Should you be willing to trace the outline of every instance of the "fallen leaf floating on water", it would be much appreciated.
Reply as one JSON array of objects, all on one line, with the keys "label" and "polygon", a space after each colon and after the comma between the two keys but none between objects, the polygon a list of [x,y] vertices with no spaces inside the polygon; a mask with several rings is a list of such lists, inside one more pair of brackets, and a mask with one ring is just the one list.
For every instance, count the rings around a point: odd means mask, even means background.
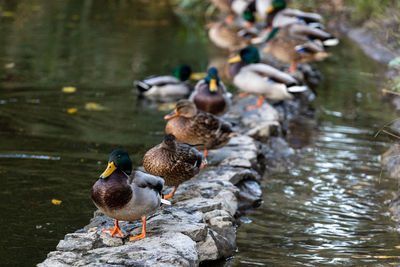
[{"label": "fallen leaf floating on water", "polygon": [[16,12],[10,11],[4,11],[2,14],[3,17],[14,17],[15,13]]},{"label": "fallen leaf floating on water", "polygon": [[57,199],[53,199],[51,200],[52,204],[56,205],[60,205],[62,202],[62,201]]},{"label": "fallen leaf floating on water", "polygon": [[7,63],[3,66],[7,69],[11,69],[15,67],[15,63],[13,62],[9,63]]},{"label": "fallen leaf floating on water", "polygon": [[196,72],[198,73],[193,73],[190,75],[190,79],[195,80],[200,80],[205,78],[207,74],[206,72]]},{"label": "fallen leaf floating on water", "polygon": [[105,111],[110,109],[97,103],[91,102],[89,102],[85,104],[85,109],[91,111]]},{"label": "fallen leaf floating on water", "polygon": [[67,111],[68,114],[73,114],[77,112],[79,110],[76,108],[69,108]]},{"label": "fallen leaf floating on water", "polygon": [[72,93],[76,92],[76,87],[68,86],[64,87],[62,89],[63,94],[64,93]]},{"label": "fallen leaf floating on water", "polygon": [[172,103],[165,103],[158,106],[158,110],[161,111],[169,111],[174,109],[176,105],[176,103],[174,102]]},{"label": "fallen leaf floating on water", "polygon": [[400,245],[398,245],[394,247],[397,249],[400,249]]}]

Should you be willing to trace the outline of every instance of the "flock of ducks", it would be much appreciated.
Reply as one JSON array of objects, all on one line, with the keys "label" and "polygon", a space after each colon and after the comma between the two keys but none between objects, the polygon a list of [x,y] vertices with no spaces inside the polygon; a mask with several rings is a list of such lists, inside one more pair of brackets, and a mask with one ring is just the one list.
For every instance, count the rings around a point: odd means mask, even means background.
[{"label": "flock of ducks", "polygon": [[[140,93],[147,97],[155,97],[163,100],[171,98],[179,99],[173,112],[164,117],[167,121],[165,129],[166,134],[162,142],[148,151],[143,158],[143,166],[147,173],[132,169],[132,162],[126,151],[118,149],[111,153],[106,169],[92,188],[91,195],[94,204],[106,215],[115,219],[115,228],[102,230],[113,236],[124,237],[117,221],[129,221],[142,220],[143,224],[141,234],[130,238],[130,241],[144,238],[146,234],[146,218],[157,210],[162,203],[171,204],[167,199],[173,197],[179,185],[199,173],[200,169],[205,167],[208,150],[223,147],[235,134],[230,123],[217,116],[227,111],[231,103],[231,95],[219,77],[218,68],[210,67],[205,78],[199,81],[193,89],[189,80],[194,78],[190,66],[184,64],[176,67],[172,76],[153,76],[134,83]],[[222,70],[242,92],[238,97],[253,94],[259,96],[257,103],[245,108],[249,110],[260,107],[265,99],[280,101],[293,99],[295,94],[308,90],[307,86],[301,83],[292,73],[296,71],[296,64],[322,59],[328,56],[325,47],[338,44],[338,40],[323,30],[322,18],[319,14],[303,12],[299,10],[287,9],[285,0],[210,0],[226,17],[220,21],[208,25],[210,39],[217,46],[228,50],[231,54]],[[285,63],[290,64],[290,68],[284,71],[272,66],[262,59],[263,53],[268,53]],[[164,185],[175,187],[168,195],[162,195]]]}]

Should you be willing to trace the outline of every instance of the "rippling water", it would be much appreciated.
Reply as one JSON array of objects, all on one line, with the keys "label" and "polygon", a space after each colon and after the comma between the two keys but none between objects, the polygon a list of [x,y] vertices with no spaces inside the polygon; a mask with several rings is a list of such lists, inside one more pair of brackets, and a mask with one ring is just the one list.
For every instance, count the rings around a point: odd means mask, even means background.
[{"label": "rippling water", "polygon": [[378,90],[383,82],[382,66],[368,59],[351,41],[344,39],[341,45],[334,52],[334,57],[319,65],[324,74],[325,79],[318,89],[319,96],[315,105],[317,113],[315,118],[300,119],[296,122],[289,140],[294,144],[302,143],[307,145],[297,151],[299,159],[295,166],[282,173],[266,175],[263,182],[263,205],[248,216],[251,223],[242,225],[238,230],[238,241],[239,253],[231,263],[235,266],[323,266],[327,265],[356,266],[397,264],[400,260],[400,236],[395,230],[395,224],[391,220],[385,201],[392,198],[398,183],[393,179],[388,179],[379,162],[380,156],[388,147],[387,140],[383,136],[373,137],[385,121],[390,122],[394,115],[388,107],[378,97]]},{"label": "rippling water", "polygon": [[[162,139],[165,112],[148,102],[138,98],[132,87],[132,80],[154,73],[166,74],[182,62],[189,63],[195,71],[205,71],[209,55],[217,55],[219,51],[210,46],[201,21],[173,13],[166,1],[107,1],[103,0],[61,1],[6,1],[0,1],[0,190],[0,257],[4,265],[31,266],[43,260],[65,234],[76,230],[87,224],[95,208],[89,197],[90,188],[104,168],[109,152],[118,147],[123,147],[131,154],[135,166],[140,165],[143,153]],[[366,58],[357,46],[344,39],[331,58],[318,66],[326,77],[319,89],[315,106],[318,111],[315,118],[293,121],[288,138],[294,147],[305,146],[298,151],[299,159],[297,165],[284,173],[266,176],[262,185],[264,192],[264,205],[247,215],[252,224],[243,224],[238,230],[238,254],[228,263],[239,266],[258,265],[279,266],[337,264],[342,265],[359,265],[396,262],[400,241],[383,202],[391,197],[397,186],[395,182],[387,179],[378,162],[378,158],[388,145],[384,138],[372,138],[373,133],[385,123],[393,119],[393,114],[377,97],[376,89],[381,84],[384,67]],[[62,86],[76,86],[76,93],[66,94],[61,91]],[[92,110],[86,105],[93,102],[103,106],[105,110]],[[52,205],[52,199],[62,200],[61,205]],[[72,107],[78,111],[72,115],[66,112]]]}]

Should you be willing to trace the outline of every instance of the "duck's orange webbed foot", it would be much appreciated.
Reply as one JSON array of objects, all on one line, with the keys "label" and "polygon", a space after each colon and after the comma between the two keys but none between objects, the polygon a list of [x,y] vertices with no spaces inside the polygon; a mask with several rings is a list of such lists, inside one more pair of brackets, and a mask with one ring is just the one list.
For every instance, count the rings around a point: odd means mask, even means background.
[{"label": "duck's orange webbed foot", "polygon": [[163,199],[168,199],[174,196],[174,195],[178,188],[178,186],[175,186],[173,190],[170,194],[166,195],[163,196]]},{"label": "duck's orange webbed foot", "polygon": [[[207,160],[208,150],[203,150],[203,154],[204,160],[203,162],[206,162]],[[205,168],[206,164],[204,163],[202,163],[200,167],[201,168]]]},{"label": "duck's orange webbed foot", "polygon": [[289,73],[292,73],[296,71],[297,70],[297,66],[296,63],[293,62],[291,65],[290,70],[289,68]]},{"label": "duck's orange webbed foot", "polygon": [[117,220],[115,220],[115,227],[112,229],[103,229],[102,232],[104,232],[108,233],[112,236],[115,237],[119,237],[123,238],[124,236],[120,229],[119,225]]},{"label": "duck's orange webbed foot", "polygon": [[142,231],[140,235],[136,236],[130,238],[129,241],[139,240],[144,238],[146,235],[146,217],[142,217]]},{"label": "duck's orange webbed foot", "polygon": [[264,100],[264,96],[260,96],[256,104],[254,105],[249,106],[244,109],[247,111],[249,111],[260,107],[261,106],[262,106]]}]

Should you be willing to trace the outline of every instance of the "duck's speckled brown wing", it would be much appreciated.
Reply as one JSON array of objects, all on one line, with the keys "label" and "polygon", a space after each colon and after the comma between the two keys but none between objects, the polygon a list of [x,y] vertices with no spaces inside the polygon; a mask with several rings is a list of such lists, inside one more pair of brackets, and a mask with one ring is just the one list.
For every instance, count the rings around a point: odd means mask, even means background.
[{"label": "duck's speckled brown wing", "polygon": [[193,125],[194,132],[201,138],[204,145],[204,149],[213,149],[220,148],[228,142],[231,137],[233,132],[231,128],[231,124],[211,114],[202,112],[198,112],[195,118]]},{"label": "duck's speckled brown wing", "polygon": [[175,151],[165,149],[158,145],[147,152],[143,158],[143,165],[147,172],[163,177],[167,186],[176,186],[190,179],[199,172],[202,159],[202,154],[192,147],[186,144],[180,144],[178,143]]}]

